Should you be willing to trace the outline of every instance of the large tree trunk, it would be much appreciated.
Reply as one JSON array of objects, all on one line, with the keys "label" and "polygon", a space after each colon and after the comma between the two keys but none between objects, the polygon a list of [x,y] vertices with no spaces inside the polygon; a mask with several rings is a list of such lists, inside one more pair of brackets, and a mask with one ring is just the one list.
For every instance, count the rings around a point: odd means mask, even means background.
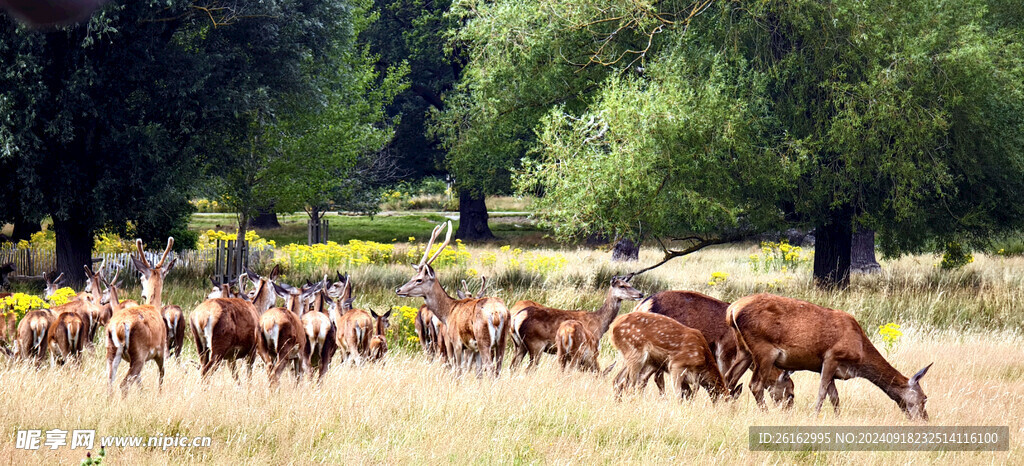
[{"label": "large tree trunk", "polygon": [[875,273],[880,271],[880,264],[877,262],[875,252],[875,231],[867,229],[857,229],[852,238],[851,263],[851,270],[855,272],[864,273]]},{"label": "large tree trunk", "polygon": [[281,228],[276,211],[271,210],[267,211],[261,211],[249,222],[249,227],[256,229],[266,229]]},{"label": "large tree trunk", "polygon": [[65,280],[69,280],[69,286],[76,289],[82,289],[86,279],[83,266],[92,266],[91,253],[94,241],[92,228],[83,222],[75,221],[75,219],[59,220],[54,219],[54,225],[56,249],[57,272],[65,274]]},{"label": "large tree trunk", "polygon": [[639,257],[639,244],[635,243],[630,239],[626,238],[620,238],[613,247],[611,260],[614,262],[631,262],[638,261]]},{"label": "large tree trunk", "polygon": [[460,190],[459,197],[460,203],[459,207],[460,217],[460,223],[455,235],[457,239],[469,241],[493,239],[495,237],[489,229],[487,208],[485,204],[485,199],[483,195],[473,195],[467,190]]},{"label": "large tree trunk", "polygon": [[813,274],[816,285],[821,288],[831,289],[835,288],[844,289],[849,285],[850,277],[852,235],[852,209],[845,208],[833,212],[831,217],[827,223],[816,228],[816,237]]},{"label": "large tree trunk", "polygon": [[16,243],[21,240],[29,240],[32,234],[41,231],[41,226],[39,222],[26,221],[22,218],[15,219],[11,240]]}]

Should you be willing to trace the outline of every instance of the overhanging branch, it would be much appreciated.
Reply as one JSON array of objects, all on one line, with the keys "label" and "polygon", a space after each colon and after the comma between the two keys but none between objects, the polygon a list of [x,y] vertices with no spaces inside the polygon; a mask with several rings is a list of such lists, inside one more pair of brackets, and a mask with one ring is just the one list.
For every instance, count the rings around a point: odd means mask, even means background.
[{"label": "overhanging branch", "polygon": [[689,246],[683,249],[672,249],[668,248],[660,237],[655,237],[661,246],[664,253],[662,260],[655,264],[624,276],[624,280],[628,281],[637,275],[641,274],[661,266],[675,258],[691,254],[712,245],[724,244],[736,241],[741,239],[743,235],[737,234],[729,234],[725,235],[709,237],[693,236],[678,239],[672,238],[675,240],[687,241],[691,243]]}]

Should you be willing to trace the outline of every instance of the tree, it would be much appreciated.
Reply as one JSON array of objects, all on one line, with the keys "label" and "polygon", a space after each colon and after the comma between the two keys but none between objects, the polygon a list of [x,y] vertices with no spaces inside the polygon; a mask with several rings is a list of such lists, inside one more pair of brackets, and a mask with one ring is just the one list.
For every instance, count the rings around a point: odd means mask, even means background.
[{"label": "tree", "polygon": [[[815,228],[816,234],[815,279],[825,288],[848,284],[852,234],[856,225],[878,230],[883,251],[893,254],[929,247],[937,237],[983,238],[993,232],[1021,226],[1021,207],[998,202],[1024,194],[1022,151],[1021,45],[1019,35],[993,23],[982,0],[951,6],[930,0],[904,2],[804,1],[748,4],[706,1],[542,3],[496,2],[469,3],[470,18],[463,31],[474,56],[459,87],[460,110],[446,117],[454,173],[509,171],[524,163],[516,184],[522,192],[543,189],[542,216],[560,238],[580,238],[597,232],[635,239],[647,234],[663,243],[665,260],[757,231],[789,225]],[[531,150],[537,155],[523,160],[515,156]]]},{"label": "tree", "polygon": [[241,139],[235,134],[225,134],[226,145],[233,145],[237,149],[229,155],[231,163],[225,164],[219,160],[209,168],[218,181],[223,200],[238,214],[238,241],[242,242],[250,219],[265,210],[293,211],[303,209],[309,214],[311,222],[319,222],[336,195],[350,179],[361,158],[370,157],[384,146],[393,136],[392,120],[385,115],[384,109],[405,86],[406,65],[399,64],[380,75],[374,68],[376,57],[356,41],[359,35],[377,17],[369,11],[369,2],[364,2],[335,22],[342,27],[328,35],[330,44],[319,59],[311,59],[300,63],[305,84],[304,91],[282,95],[274,102],[274,116],[257,113]]},{"label": "tree", "polygon": [[300,65],[309,57],[319,57],[334,28],[342,27],[347,5],[334,1],[270,1],[226,4],[217,10],[203,9],[188,1],[109,2],[85,24],[35,32],[6,18],[0,19],[0,63],[5,71],[0,78],[0,158],[15,168],[12,181],[19,198],[16,214],[29,219],[50,215],[57,237],[57,267],[78,286],[83,282],[82,265],[90,264],[94,232],[102,228],[141,235],[148,242],[184,226],[192,207],[186,201],[201,164],[225,159],[225,134],[246,133],[256,115],[269,116],[280,95],[302,93],[307,87]]}]

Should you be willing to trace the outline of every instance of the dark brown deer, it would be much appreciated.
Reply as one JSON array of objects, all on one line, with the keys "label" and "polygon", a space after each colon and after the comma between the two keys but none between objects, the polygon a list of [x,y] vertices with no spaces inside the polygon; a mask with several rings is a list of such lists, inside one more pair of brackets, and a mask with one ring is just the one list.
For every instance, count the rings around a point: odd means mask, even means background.
[{"label": "dark brown deer", "polygon": [[255,286],[253,300],[238,298],[223,298],[209,299],[199,304],[190,316],[189,324],[201,363],[201,375],[205,378],[215,370],[222,361],[227,361],[234,378],[238,380],[236,364],[237,359],[244,359],[250,374],[253,362],[257,354],[257,329],[261,315],[274,304],[276,299],[272,282],[280,272],[276,265],[267,277],[262,277],[250,270],[246,272],[247,279],[252,280]]},{"label": "dark brown deer", "polygon": [[624,300],[639,300],[643,298],[643,294],[631,286],[624,277],[613,277],[601,308],[595,312],[562,310],[544,306],[532,301],[519,301],[512,308],[513,314],[511,331],[516,352],[509,367],[515,369],[527,354],[531,355],[528,369],[536,367],[540,355],[545,352],[555,352],[555,338],[558,327],[566,320],[576,320],[582,323],[591,334],[599,341],[617,315]]},{"label": "dark brown deer", "polygon": [[[719,369],[725,378],[726,386],[738,391],[737,385],[744,372],[732,370],[740,360],[738,356],[738,343],[736,333],[727,320],[728,303],[700,293],[691,291],[663,291],[648,297],[638,304],[634,312],[651,312],[669,317],[683,325],[701,332],[715,357]],[[780,370],[773,370],[771,394],[776,403],[782,403],[788,407],[793,403],[793,381]],[[664,387],[661,373],[656,373],[654,378],[658,388],[663,391]],[[640,386],[647,384],[645,378]]]},{"label": "dark brown deer", "polygon": [[643,374],[664,370],[670,374],[670,379],[684,400],[692,395],[691,383],[695,383],[705,388],[713,400],[728,393],[724,379],[719,370],[714,356],[701,332],[685,326],[666,316],[645,312],[633,312],[618,317],[611,325],[611,340],[622,356],[623,366],[613,381],[617,399],[624,389],[638,387]]},{"label": "dark brown deer", "polygon": [[583,371],[599,372],[598,357],[598,342],[594,335],[580,322],[576,320],[566,320],[558,328],[556,334],[556,352],[557,358],[563,372],[569,366]]},{"label": "dark brown deer", "polygon": [[818,397],[815,408],[819,413],[827,394],[838,413],[839,399],[834,379],[865,378],[880,388],[912,419],[928,419],[925,405],[927,398],[919,382],[932,365],[926,366],[909,379],[893,368],[877,350],[854,317],[842,311],[827,308],[803,301],[769,294],[758,294],[737,300],[728,309],[729,323],[737,329],[747,364],[753,363],[754,371],[750,388],[759,405],[764,406],[763,389],[771,385],[773,369],[792,371],[804,370],[821,373]]},{"label": "dark brown deer", "polygon": [[[509,312],[503,301],[497,298],[477,298],[458,300],[451,298],[440,284],[431,265],[450,242],[452,232],[451,221],[434,228],[420,263],[414,267],[417,273],[408,282],[397,289],[396,294],[401,297],[423,297],[428,308],[438,320],[446,324],[445,337],[452,349],[452,362],[462,370],[467,370],[471,365],[476,364],[478,377],[485,371],[499,375],[504,356],[509,322]],[[447,227],[446,240],[431,257],[431,247],[438,236]]]}]

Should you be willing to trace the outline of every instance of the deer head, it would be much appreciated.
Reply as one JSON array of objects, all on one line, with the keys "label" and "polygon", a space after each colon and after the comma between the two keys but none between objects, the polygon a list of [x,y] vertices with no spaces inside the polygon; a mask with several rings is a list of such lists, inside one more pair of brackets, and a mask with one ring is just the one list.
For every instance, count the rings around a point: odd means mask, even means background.
[{"label": "deer head", "polygon": [[629,280],[630,277],[614,276],[610,281],[610,288],[608,293],[611,298],[619,300],[639,300],[644,297],[643,293],[637,290],[630,285]]},{"label": "deer head", "polygon": [[388,311],[382,315],[377,315],[371,308],[370,311],[371,315],[375,322],[375,335],[379,335],[382,336],[386,335],[386,331],[390,326],[390,322],[389,320],[392,313],[392,309]]},{"label": "deer head", "polygon": [[134,265],[141,275],[141,279],[143,299],[145,304],[152,305],[159,308],[161,305],[161,299],[163,283],[166,276],[173,268],[176,263],[176,257],[172,258],[170,262],[165,264],[168,254],[170,253],[174,243],[174,238],[169,236],[166,248],[161,257],[159,262],[155,265],[151,265],[146,257],[141,239],[136,239],[136,244],[138,253],[138,257],[132,256],[131,258]]},{"label": "deer head", "polygon": [[[451,220],[435,227],[419,264],[413,267],[417,273],[407,283],[396,289],[396,294],[401,297],[426,297],[431,296],[436,292],[435,288],[439,286],[436,275],[431,266],[431,264],[442,252],[450,241],[452,232]],[[437,237],[444,228],[447,228],[446,239],[433,255],[428,258],[432,246]]]},{"label": "deer head", "polygon": [[10,284],[7,276],[17,271],[14,263],[7,263],[0,266],[0,289],[10,289]]},{"label": "deer head", "polygon": [[911,377],[908,381],[906,387],[902,387],[900,395],[896,401],[898,405],[906,414],[911,420],[928,420],[928,415],[925,408],[927,397],[919,383],[921,378],[928,372],[933,363],[926,366]]},{"label": "deer head", "polygon": [[[250,293],[243,293],[243,297],[248,294],[251,295],[250,300],[260,314],[272,307],[276,299],[273,283],[277,278],[280,272],[279,265],[275,265],[268,276],[260,276],[247,267],[245,269],[245,274],[255,287]],[[240,279],[240,288],[242,279]]]},{"label": "deer head", "polygon": [[64,274],[62,273],[58,275],[54,270],[54,272],[44,273],[43,276],[46,283],[44,293],[44,299],[48,299],[54,295],[57,290],[61,287],[64,281]]},{"label": "deer head", "polygon": [[286,284],[280,284],[274,283],[273,286],[277,295],[284,299],[286,303],[285,307],[296,314],[301,316],[308,307],[308,304],[316,293],[320,291],[321,287],[319,284],[308,283],[300,288],[296,288]]},{"label": "deer head", "polygon": [[351,279],[347,274],[343,276],[340,272],[336,274],[338,279],[325,290],[328,296],[332,299],[339,314],[343,314],[347,311],[352,309],[354,300]]}]

